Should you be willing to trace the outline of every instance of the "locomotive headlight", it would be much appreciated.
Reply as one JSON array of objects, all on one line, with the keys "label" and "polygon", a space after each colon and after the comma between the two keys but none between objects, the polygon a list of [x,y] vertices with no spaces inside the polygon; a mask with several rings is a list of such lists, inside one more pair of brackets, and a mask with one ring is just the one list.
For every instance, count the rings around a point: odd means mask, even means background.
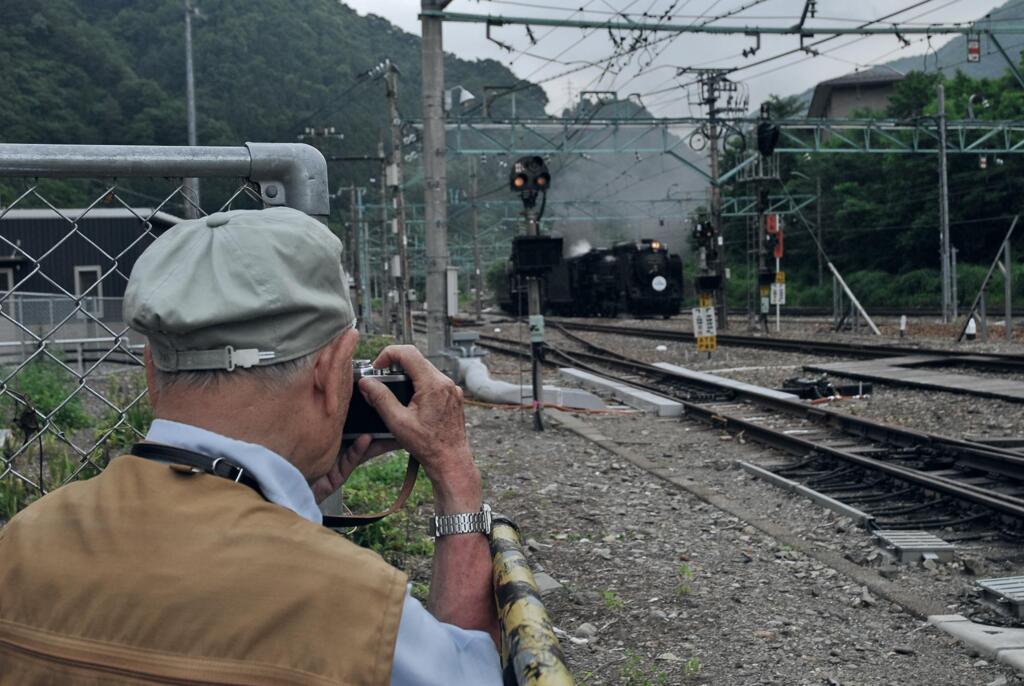
[{"label": "locomotive headlight", "polygon": [[656,251],[661,249],[662,245],[660,242],[655,240],[656,241],[652,241],[651,246],[652,250]]}]

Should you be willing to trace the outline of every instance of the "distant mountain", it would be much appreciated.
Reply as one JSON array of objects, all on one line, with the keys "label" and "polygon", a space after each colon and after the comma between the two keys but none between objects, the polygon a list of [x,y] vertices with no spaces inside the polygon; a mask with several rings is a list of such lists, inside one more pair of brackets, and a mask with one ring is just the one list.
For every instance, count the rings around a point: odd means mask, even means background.
[{"label": "distant mountain", "polygon": [[[982,57],[979,63],[967,63],[966,36],[957,36],[933,52],[889,61],[874,68],[889,71],[893,69],[903,73],[914,71],[934,72],[940,70],[948,77],[952,77],[958,70],[973,78],[997,78],[1002,76],[1008,68],[1006,61],[986,35],[982,37]],[[1005,4],[977,20],[980,25],[990,24],[997,39],[1012,60],[1019,65],[1024,47],[1024,36],[998,33],[999,24],[1014,21],[1024,22],[1024,0],[1009,0]],[[809,106],[814,88],[800,94],[800,98]]]},{"label": "distant mountain", "polygon": [[[886,65],[903,72],[916,71],[924,71],[933,72],[939,69],[948,76],[953,76],[958,70],[973,78],[994,78],[1002,76],[1007,68],[1006,61],[987,37],[982,36],[982,60],[977,63],[967,63],[966,36],[957,36],[936,51],[927,55],[903,58],[886,63]],[[979,24],[991,26],[996,38],[1016,64],[1020,64],[1020,57],[1024,44],[1024,36],[1017,35],[999,34],[998,28],[1001,23],[1012,21],[1024,21],[1024,0],[1009,0],[1008,2],[978,20]]]}]

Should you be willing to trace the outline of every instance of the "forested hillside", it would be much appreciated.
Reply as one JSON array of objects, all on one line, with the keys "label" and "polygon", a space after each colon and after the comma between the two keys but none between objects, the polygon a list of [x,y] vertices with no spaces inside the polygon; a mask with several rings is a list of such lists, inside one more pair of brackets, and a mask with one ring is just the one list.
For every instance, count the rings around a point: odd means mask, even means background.
[{"label": "forested hillside", "polygon": [[[199,144],[239,144],[245,141],[294,141],[305,126],[333,126],[344,135],[343,143],[333,142],[332,152],[355,154],[375,153],[380,129],[387,125],[384,83],[359,77],[386,56],[401,69],[400,103],[403,116],[418,117],[420,109],[420,39],[375,16],[362,17],[335,0],[212,0],[194,3],[201,9],[193,22]],[[0,142],[184,144],[186,140],[183,2],[174,0],[5,0],[3,38],[0,42]],[[482,94],[483,86],[518,83],[513,74],[494,60],[473,62],[446,57],[446,81]],[[538,86],[520,91],[516,105],[523,114],[542,115],[547,98]],[[332,167],[332,179],[340,185],[356,178],[365,184],[367,168],[351,165]]]}]

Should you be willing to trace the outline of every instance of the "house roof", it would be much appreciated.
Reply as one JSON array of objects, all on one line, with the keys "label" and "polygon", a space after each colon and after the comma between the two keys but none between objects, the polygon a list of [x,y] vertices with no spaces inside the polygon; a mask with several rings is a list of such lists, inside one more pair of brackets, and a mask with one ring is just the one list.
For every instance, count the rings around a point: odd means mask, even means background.
[{"label": "house roof", "polygon": [[56,212],[51,209],[26,209],[14,208],[5,211],[0,207],[0,221],[19,219],[32,220],[59,219],[61,215],[69,219],[76,221],[84,215],[84,219],[128,219],[141,218],[169,225],[174,225],[183,221],[180,217],[161,211],[156,211],[152,208],[140,207],[127,208],[123,207],[113,208],[94,208],[89,209],[85,208],[58,208]]},{"label": "house roof", "polygon": [[876,68],[858,72],[821,82],[816,86],[806,115],[810,118],[821,118],[826,116],[827,105],[831,98],[833,89],[855,88],[883,86],[901,81],[905,78],[905,74],[889,69]]}]

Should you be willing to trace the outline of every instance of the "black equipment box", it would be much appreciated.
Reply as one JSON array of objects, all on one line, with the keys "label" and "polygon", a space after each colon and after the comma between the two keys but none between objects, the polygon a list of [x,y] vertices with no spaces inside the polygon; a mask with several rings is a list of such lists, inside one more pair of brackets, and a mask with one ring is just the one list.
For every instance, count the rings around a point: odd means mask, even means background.
[{"label": "black equipment box", "polygon": [[706,275],[696,277],[696,290],[700,293],[705,293],[717,290],[721,287],[722,279],[720,275],[716,274]]},{"label": "black equipment box", "polygon": [[563,241],[562,237],[540,236],[520,236],[515,238],[513,242],[512,259],[514,270],[517,274],[532,275],[538,275],[546,272],[561,263],[563,248]]}]

